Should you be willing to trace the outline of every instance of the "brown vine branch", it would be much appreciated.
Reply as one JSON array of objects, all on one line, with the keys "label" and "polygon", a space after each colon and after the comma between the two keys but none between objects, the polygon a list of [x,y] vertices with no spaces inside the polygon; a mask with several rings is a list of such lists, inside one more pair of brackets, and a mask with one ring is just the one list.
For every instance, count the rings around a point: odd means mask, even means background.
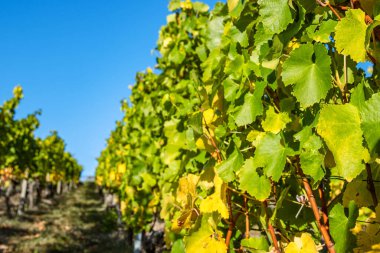
[{"label": "brown vine branch", "polygon": [[318,188],[319,196],[321,200],[322,208],[322,212],[323,224],[325,224],[327,230],[329,230],[328,221],[328,211],[326,201],[324,197],[324,192],[321,184]]},{"label": "brown vine branch", "polygon": [[[233,218],[232,207],[231,199],[231,195],[228,189],[227,192],[227,201],[229,212],[229,226],[225,242],[229,253],[229,246],[232,235],[233,229],[235,226],[235,219]],[[239,215],[240,215],[240,213],[236,214]],[[238,217],[237,215],[236,219],[237,221],[237,217]]]},{"label": "brown vine branch", "polygon": [[263,203],[265,210],[267,218],[267,225],[268,231],[271,237],[273,245],[275,249],[275,253],[280,253],[281,251],[279,247],[278,240],[277,240],[274,228],[271,223],[267,209],[268,205],[268,204],[266,199]]},{"label": "brown vine branch", "polygon": [[325,6],[329,7],[329,8],[334,14],[338,19],[340,22],[341,18],[339,14],[329,2],[328,0],[326,3],[325,3],[320,0],[316,0],[317,3],[323,7],[327,7]]},{"label": "brown vine branch", "polygon": [[245,235],[245,239],[248,239],[249,237],[249,230],[250,232],[249,225],[249,217],[248,204],[248,200],[245,196],[244,198],[245,220],[245,230],[246,228]]},{"label": "brown vine branch", "polygon": [[270,99],[273,104],[275,111],[280,112],[280,100],[277,93],[275,93],[277,92],[270,89],[271,88],[266,87],[266,89],[265,89],[268,94],[268,95]]},{"label": "brown vine branch", "polygon": [[349,10],[349,7],[345,6],[335,5],[330,5],[333,7],[342,10],[340,11],[345,11]]},{"label": "brown vine branch", "polygon": [[222,160],[222,158],[219,148],[218,148],[214,139],[213,136],[212,136],[208,126],[207,125],[206,123],[205,126],[205,127],[208,133],[209,134],[205,136],[210,140],[211,144],[215,150],[217,156],[217,160],[219,164]]},{"label": "brown vine branch", "polygon": [[375,208],[378,204],[378,199],[377,197],[375,188],[373,180],[371,168],[369,164],[366,164],[367,178],[367,189],[370,191],[373,201]]},{"label": "brown vine branch", "polygon": [[297,166],[300,174],[302,178],[303,185],[307,194],[308,199],[313,211],[317,224],[318,227],[325,241],[329,253],[335,253],[334,243],[332,241],[327,228],[326,227],[324,223],[321,223],[321,218],[318,207],[316,201],[316,200],[313,194],[312,189],[308,180],[303,173],[301,167]]},{"label": "brown vine branch", "polygon": [[337,11],[333,8],[329,2],[326,3],[327,5],[334,14],[338,19],[340,22],[341,18]]}]

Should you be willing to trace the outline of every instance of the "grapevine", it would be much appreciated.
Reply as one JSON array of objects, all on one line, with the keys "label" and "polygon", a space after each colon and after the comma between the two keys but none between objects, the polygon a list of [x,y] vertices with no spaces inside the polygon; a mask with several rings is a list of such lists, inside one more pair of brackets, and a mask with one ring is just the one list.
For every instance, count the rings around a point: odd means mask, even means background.
[{"label": "grapevine", "polygon": [[[78,183],[82,168],[72,154],[66,151],[65,143],[63,139],[59,136],[57,132],[53,132],[44,139],[39,138],[34,135],[40,123],[38,117],[41,112],[38,111],[20,119],[15,118],[16,110],[20,103],[23,97],[23,89],[18,85],[13,91],[14,97],[4,102],[0,107],[0,190],[5,192],[5,202],[7,206],[7,213],[11,218],[14,214],[10,202],[11,196],[15,194],[15,184],[21,184],[20,200],[17,209],[17,215],[23,215],[26,202],[30,203],[27,208],[32,209],[36,208],[41,198],[41,192],[43,188],[56,187],[58,195],[61,193],[64,185],[70,188]],[[34,197],[36,191],[38,196]],[[51,190],[51,195],[55,192]]]},{"label": "grapevine", "polygon": [[[131,231],[144,234],[154,231],[156,222],[164,223],[164,247],[173,252],[316,252],[375,252],[380,246],[380,209],[378,202],[380,191],[380,99],[378,74],[380,7],[376,1],[357,1],[256,0],[247,1],[233,0],[217,4],[211,12],[208,6],[199,2],[172,0],[169,5],[170,14],[167,18],[167,25],[161,28],[156,48],[159,53],[156,69],[137,73],[130,100],[122,103],[123,119],[118,121],[97,161],[96,182],[118,198],[124,224]],[[374,70],[370,74],[358,68],[358,63],[371,62]]]}]

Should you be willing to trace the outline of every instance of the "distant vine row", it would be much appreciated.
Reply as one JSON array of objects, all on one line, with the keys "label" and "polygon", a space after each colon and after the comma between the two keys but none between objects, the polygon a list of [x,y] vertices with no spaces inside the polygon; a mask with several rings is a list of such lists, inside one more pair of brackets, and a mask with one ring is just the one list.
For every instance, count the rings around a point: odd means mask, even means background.
[{"label": "distant vine row", "polygon": [[[6,214],[11,217],[24,214],[26,203],[30,211],[37,208],[41,199],[46,197],[51,198],[55,193],[59,194],[72,188],[78,183],[82,168],[72,154],[66,151],[65,142],[56,132],[51,132],[50,135],[43,139],[36,137],[35,132],[38,128],[40,124],[38,118],[39,112],[32,113],[23,118],[16,119],[15,116],[16,111],[23,97],[23,92],[22,87],[18,86],[13,89],[13,97],[0,105],[0,193],[5,197],[6,210]],[[19,200],[17,205],[12,204],[12,197],[19,194]]]}]

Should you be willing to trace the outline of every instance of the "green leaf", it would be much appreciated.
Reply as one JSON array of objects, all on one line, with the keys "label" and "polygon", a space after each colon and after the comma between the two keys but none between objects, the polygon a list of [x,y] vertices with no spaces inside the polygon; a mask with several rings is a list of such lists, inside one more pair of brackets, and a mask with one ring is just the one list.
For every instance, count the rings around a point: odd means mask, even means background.
[{"label": "green leaf", "polygon": [[251,238],[241,240],[241,246],[249,252],[261,253],[268,252],[269,248],[268,242],[265,236],[261,236],[259,237],[249,237]]},{"label": "green leaf", "polygon": [[263,24],[265,29],[269,30],[272,34],[278,34],[286,29],[289,24],[293,22],[293,12],[289,5],[289,0],[258,0],[260,7],[259,13]]},{"label": "green leaf", "polygon": [[176,240],[173,244],[171,251],[171,253],[185,253],[185,246],[183,242],[183,240],[179,239],[180,240]]},{"label": "green leaf", "polygon": [[197,112],[195,113],[189,117],[189,126],[193,129],[196,134],[201,135],[203,134],[202,121],[202,112]]},{"label": "green leaf", "polygon": [[183,48],[180,48],[177,47],[173,48],[169,55],[169,61],[171,61],[176,64],[180,64],[184,61],[186,57],[186,53]]},{"label": "green leaf", "polygon": [[235,178],[235,172],[238,171],[243,163],[244,159],[238,148],[235,147],[233,153],[225,160],[221,163],[216,166],[217,171],[219,176],[226,182],[230,182],[234,180]]},{"label": "green leaf", "polygon": [[242,55],[236,54],[230,57],[227,61],[224,71],[227,74],[231,74],[233,77],[240,78],[241,75],[243,70],[244,62],[244,58]]},{"label": "green leaf", "polygon": [[197,12],[207,12],[209,10],[209,6],[207,4],[200,2],[193,2],[193,9]]},{"label": "green leaf", "polygon": [[277,182],[280,178],[285,165],[287,155],[288,151],[281,143],[281,135],[275,135],[271,133],[267,133],[264,137],[261,138],[257,144],[254,159],[254,163],[256,168],[262,167],[266,176],[268,177],[272,177],[273,180]]},{"label": "green leaf", "polygon": [[270,196],[271,188],[271,184],[269,179],[265,175],[261,175],[261,176],[257,173],[253,158],[248,158],[245,162],[240,171],[239,175],[240,189],[247,192],[258,200],[263,201]]},{"label": "green leaf", "polygon": [[291,121],[291,120],[288,115],[288,114],[283,112],[277,113],[274,112],[274,108],[270,106],[266,112],[266,115],[265,119],[262,123],[262,125],[263,129],[267,132],[271,132],[275,134],[279,133],[282,130],[287,126],[285,125]]},{"label": "green leaf", "polygon": [[366,98],[365,99],[364,83],[364,79],[363,81],[359,83],[356,87],[353,88],[351,92],[350,103],[351,104],[355,105],[359,110],[360,112],[364,106]]},{"label": "green leaf", "polygon": [[224,93],[224,98],[227,99],[225,100],[230,102],[235,100],[236,98],[236,94],[239,89],[239,85],[231,79],[229,78],[228,78],[223,81]]},{"label": "green leaf", "polygon": [[315,1],[303,0],[298,0],[298,3],[308,12],[310,12],[314,10],[316,6],[316,2]]},{"label": "green leaf", "polygon": [[244,104],[241,106],[237,108],[237,112],[235,114],[235,120],[237,125],[240,126],[246,125],[250,124],[255,121],[256,117],[262,115],[263,111],[263,107],[262,103],[261,98],[263,95],[266,84],[263,82],[257,82],[256,85],[254,93],[252,94],[249,92],[245,95],[244,100]]},{"label": "green leaf", "polygon": [[168,8],[170,11],[174,11],[180,8],[181,7],[180,4],[180,0],[171,0],[169,4]]},{"label": "green leaf", "polygon": [[376,19],[380,13],[380,1],[379,3],[378,1],[374,3],[373,10],[373,15],[375,18]]},{"label": "green leaf", "polygon": [[234,26],[230,29],[230,34],[232,39],[237,42],[243,47],[247,47],[249,44],[248,36],[246,31],[242,32],[240,32],[238,28]]},{"label": "green leaf", "polygon": [[366,35],[367,26],[365,22],[365,13],[360,9],[349,9],[346,13],[346,15],[337,25],[335,29],[335,36],[334,38],[337,52],[350,57],[356,62],[364,62],[366,59],[366,49],[365,45]]},{"label": "green leaf", "polygon": [[360,127],[360,118],[358,110],[356,107],[350,104],[343,105],[327,105],[321,110],[317,126],[317,133],[323,138],[334,157],[338,174],[347,180],[350,181],[360,174],[364,167],[363,160],[368,160],[369,153],[362,145],[363,140],[362,135],[362,131]]},{"label": "green leaf", "polygon": [[305,44],[302,45],[291,53],[289,58],[284,62],[283,66],[282,79],[285,85],[289,85],[294,84],[293,93],[303,108],[311,106],[316,103],[325,98],[328,92],[332,87],[331,70],[330,66],[331,60],[327,53],[327,49],[321,44]]},{"label": "green leaf", "polygon": [[294,137],[300,141],[300,161],[303,172],[307,175],[311,176],[315,182],[319,181],[324,177],[325,173],[322,167],[324,163],[324,156],[319,150],[323,148],[323,144],[320,138],[312,133],[311,127],[305,128]]},{"label": "green leaf", "polygon": [[207,47],[211,50],[215,49],[216,47],[220,46],[220,45],[222,41],[222,37],[224,30],[223,20],[225,20],[221,17],[216,17],[209,22],[208,29],[208,33],[209,39],[207,43]]},{"label": "green leaf", "polygon": [[327,43],[331,41],[330,37],[331,35],[331,33],[333,33],[337,24],[337,21],[330,19],[327,20],[322,22],[318,28],[317,26],[317,29],[318,30],[314,30],[316,27],[312,26],[309,27],[314,29],[309,29],[308,32],[309,36],[314,40],[318,42]]},{"label": "green leaf", "polygon": [[380,93],[376,93],[367,101],[365,103],[363,107],[360,111],[361,119],[362,120],[361,127],[363,131],[369,149],[372,154],[376,153],[380,156]]},{"label": "green leaf", "polygon": [[329,214],[330,232],[333,239],[335,243],[335,249],[337,253],[342,253],[351,252],[355,245],[356,238],[355,237],[350,230],[355,227],[357,216],[358,218],[358,208],[353,200],[349,205],[349,210],[348,217],[346,217],[343,206],[339,203],[335,205],[332,209]]}]

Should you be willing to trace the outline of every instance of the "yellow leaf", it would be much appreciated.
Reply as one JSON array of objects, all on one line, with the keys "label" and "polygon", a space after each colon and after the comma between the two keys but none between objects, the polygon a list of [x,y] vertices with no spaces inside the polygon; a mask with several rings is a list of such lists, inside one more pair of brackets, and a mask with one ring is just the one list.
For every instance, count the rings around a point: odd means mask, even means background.
[{"label": "yellow leaf", "polygon": [[224,241],[222,233],[216,229],[215,225],[215,221],[208,215],[202,216],[201,226],[198,230],[194,232],[189,236],[185,237],[185,247],[187,253],[227,253],[227,248]]},{"label": "yellow leaf", "polygon": [[103,184],[103,177],[102,176],[97,176],[96,179],[97,186],[98,184],[99,186]]},{"label": "yellow leaf", "polygon": [[[362,229],[357,236],[357,244],[359,252],[380,252],[380,248],[376,248],[380,246],[378,244],[380,241],[380,206],[379,204],[376,208],[376,218],[370,218],[364,223],[360,223],[362,227]],[[373,246],[376,246],[375,249]]]},{"label": "yellow leaf", "polygon": [[185,210],[185,211],[180,213],[180,216],[172,221],[172,231],[176,232],[180,232],[183,229],[189,228],[192,226],[193,222],[196,218],[197,216],[197,212],[196,214],[195,209],[190,209],[192,210]]},{"label": "yellow leaf", "polygon": [[214,185],[215,189],[214,193],[202,201],[200,205],[200,209],[201,213],[207,213],[218,212],[220,213],[222,218],[227,219],[228,219],[229,215],[226,203],[226,192],[227,186],[219,176],[215,173],[214,181]]},{"label": "yellow leaf", "polygon": [[196,146],[197,148],[202,150],[205,149],[206,149],[205,144],[203,138],[199,137],[201,138],[198,138],[196,142]]},{"label": "yellow leaf", "polygon": [[238,4],[239,2],[239,0],[228,0],[227,3],[229,12],[233,11]]},{"label": "yellow leaf", "polygon": [[251,130],[248,134],[246,139],[248,140],[246,141],[252,142],[256,140],[256,139],[262,132],[255,130]]},{"label": "yellow leaf", "polygon": [[[215,149],[212,145],[210,140],[204,135],[200,137],[199,137],[196,142],[196,147],[201,150],[205,150],[211,154],[215,151]],[[209,129],[212,138],[214,133],[212,129]]]},{"label": "yellow leaf", "polygon": [[214,185],[215,170],[214,170],[213,166],[207,165],[203,168],[203,171],[201,175],[200,174],[200,179],[198,184],[201,189],[205,191],[210,190]]},{"label": "yellow leaf", "polygon": [[181,210],[177,212],[172,222],[172,229],[174,232],[178,232],[185,228],[190,228],[192,225],[198,214],[198,212],[194,204],[197,197],[197,190],[196,190],[199,179],[199,175],[189,174],[181,178],[180,178],[176,196],[177,203]]},{"label": "yellow leaf", "polygon": [[163,194],[161,201],[161,210],[160,215],[161,219],[165,220],[169,220],[171,217],[171,210],[173,206],[172,203],[176,202],[175,201],[174,196],[170,194]]},{"label": "yellow leaf", "polygon": [[119,163],[118,165],[118,169],[117,169],[119,174],[124,174],[126,171],[126,164],[124,163]]},{"label": "yellow leaf", "polygon": [[371,246],[371,250],[366,253],[379,253],[380,251],[380,243],[378,243],[376,244]]},{"label": "yellow leaf", "polygon": [[215,121],[216,121],[217,117],[217,115],[216,115],[214,110],[210,108],[211,109],[208,109],[204,111],[203,112],[203,116],[204,122],[206,125],[210,125],[211,124]]},{"label": "yellow leaf", "polygon": [[189,174],[186,176],[182,177],[179,181],[179,185],[177,191],[177,201],[182,204],[185,204],[188,200],[188,195],[193,196],[191,197],[195,198],[197,194],[196,191],[197,184],[199,180],[199,175]]},{"label": "yellow leaf", "polygon": [[185,2],[181,2],[180,5],[182,9],[190,9],[188,10],[192,9],[192,5],[191,1],[187,0]]},{"label": "yellow leaf", "polygon": [[295,39],[291,40],[288,44],[289,45],[287,45],[290,50],[288,51],[296,49],[300,47],[300,43]]},{"label": "yellow leaf", "polygon": [[111,181],[115,181],[116,177],[116,175],[114,171],[111,171],[109,175],[110,182]]},{"label": "yellow leaf", "polygon": [[314,242],[310,234],[306,233],[302,233],[300,237],[294,237],[294,242],[289,243],[287,247],[285,249],[285,253],[318,253],[318,251]]},{"label": "yellow leaf", "polygon": [[219,110],[220,112],[223,111],[223,100],[224,102],[223,90],[221,89],[219,89],[217,93],[216,91],[215,97],[214,95],[212,102],[212,106],[215,110]]},{"label": "yellow leaf", "polygon": [[345,104],[343,105],[328,105],[324,106],[320,113],[317,128],[318,134],[323,138],[333,155],[338,175],[344,177],[347,181],[351,181],[361,173],[365,168],[363,161],[367,160],[369,156],[367,149],[363,147],[363,133],[361,127],[361,121],[358,109],[354,106],[350,104]]},{"label": "yellow leaf", "polygon": [[124,200],[123,199],[120,203],[121,214],[122,213],[124,216],[126,214],[127,204],[128,203]]},{"label": "yellow leaf", "polygon": [[274,109],[273,107],[269,107],[269,108],[266,112],[266,117],[263,123],[262,124],[263,129],[267,132],[271,132],[275,134],[279,133],[281,130],[285,128],[286,124],[290,122],[291,121],[287,113],[275,113]]}]

